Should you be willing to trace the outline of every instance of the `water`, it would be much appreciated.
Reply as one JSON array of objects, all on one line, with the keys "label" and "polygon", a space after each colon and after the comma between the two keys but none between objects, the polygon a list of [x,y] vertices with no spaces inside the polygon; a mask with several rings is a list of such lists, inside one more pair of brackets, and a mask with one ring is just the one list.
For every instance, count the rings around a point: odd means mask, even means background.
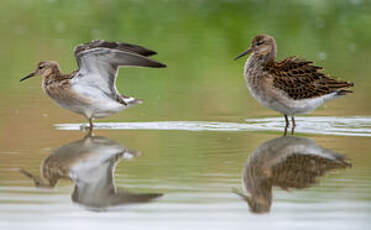
[{"label": "water", "polygon": [[[370,192],[371,187],[368,154],[369,137],[312,135],[291,140],[282,139],[279,132],[270,134],[262,132],[219,130],[182,131],[178,130],[108,130],[96,131],[97,136],[85,137],[81,131],[53,131],[53,135],[38,137],[43,139],[35,146],[31,143],[20,144],[14,151],[2,151],[1,158],[0,216],[3,229],[14,229],[27,226],[58,229],[69,228],[97,229],[105,226],[117,228],[123,225],[130,229],[142,229],[148,227],[155,229],[217,228],[215,229],[240,228],[245,226],[260,227],[284,227],[295,228],[299,226],[336,227],[341,229],[354,228],[364,229],[368,224],[370,212]],[[306,166],[315,178],[302,188],[290,188],[282,189],[277,183],[272,185],[272,200],[267,214],[256,214],[246,202],[233,192],[244,190],[243,178],[247,167],[255,167],[259,170],[270,171],[269,166],[290,162],[289,157],[295,154],[314,157],[314,160],[303,159],[301,164],[311,164]],[[300,168],[306,168],[300,164],[296,166],[288,166],[282,171],[299,170],[293,182],[306,181],[300,175]],[[23,174],[21,168],[36,177],[35,181]],[[256,154],[263,159],[250,166]],[[338,156],[342,156],[349,165],[339,163]],[[254,177],[250,180],[257,186],[262,183]],[[269,148],[268,152],[261,153],[261,148]],[[48,170],[40,174],[40,168]]]},{"label": "water", "polygon": [[[275,118],[252,119],[246,119],[244,123],[222,122],[183,121],[146,122],[98,122],[95,123],[95,129],[118,130],[173,130],[196,131],[280,131],[284,130],[285,124],[285,120],[280,117],[273,117]],[[348,136],[371,136],[371,117],[296,117],[296,121],[299,123],[295,129],[296,133],[326,134]],[[88,124],[58,124],[54,126],[60,130],[85,130]]]},{"label": "water", "polygon": [[[248,228],[269,229],[368,229],[371,212],[371,163],[370,148],[371,120],[369,64],[371,49],[369,42],[371,38],[369,13],[371,5],[368,1],[180,1],[133,1],[58,1],[42,0],[20,1],[3,0],[0,4],[0,31],[2,35],[0,61],[0,229],[146,229],[237,229]],[[86,137],[81,128],[85,118],[57,107],[40,89],[40,79],[35,78],[19,84],[18,80],[35,69],[36,63],[42,60],[57,60],[66,73],[76,67],[72,52],[75,45],[93,39],[117,40],[139,44],[159,52],[155,59],[168,65],[167,69],[122,68],[119,73],[117,85],[121,93],[143,99],[145,103],[97,122],[94,137]],[[233,58],[247,48],[252,37],[258,33],[274,34],[278,44],[278,58],[295,55],[305,57],[324,67],[326,72],[355,83],[354,94],[329,102],[309,115],[297,116],[296,137],[281,138],[285,119],[275,112],[261,107],[248,93],[242,75],[243,61],[234,62]]]}]

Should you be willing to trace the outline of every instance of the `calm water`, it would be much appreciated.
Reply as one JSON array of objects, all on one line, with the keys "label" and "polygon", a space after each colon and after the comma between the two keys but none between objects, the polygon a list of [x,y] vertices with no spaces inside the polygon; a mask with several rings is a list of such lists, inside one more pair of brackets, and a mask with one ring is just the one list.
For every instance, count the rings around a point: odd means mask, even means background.
[{"label": "calm water", "polygon": [[[0,229],[166,229],[238,229],[255,227],[262,229],[328,228],[333,229],[369,229],[371,213],[371,124],[370,87],[371,29],[371,4],[367,1],[236,1],[171,1],[159,0],[154,6],[152,1],[75,1],[41,0],[19,1],[3,0],[0,4],[0,74]],[[85,119],[58,107],[40,90],[40,79],[36,78],[22,83],[17,80],[34,70],[37,61],[55,59],[67,73],[75,68],[72,52],[75,45],[93,39],[119,40],[143,45],[159,52],[154,58],[167,64],[168,68],[164,70],[121,68],[118,79],[118,88],[122,93],[144,99],[144,104],[97,122],[97,129],[92,137],[86,137],[80,126]],[[296,137],[282,137],[283,119],[279,114],[261,107],[249,94],[242,77],[243,62],[233,62],[233,58],[247,48],[252,37],[258,33],[268,33],[275,36],[278,44],[278,58],[294,55],[305,57],[325,67],[325,71],[355,83],[354,94],[328,103],[309,115],[299,117]]]},{"label": "calm water", "polygon": [[[39,133],[30,137],[31,141],[14,140],[1,153],[0,219],[4,229],[35,228],[49,228],[96,229],[106,226],[117,228],[124,226],[130,229],[156,228],[180,229],[193,228],[212,229],[241,228],[245,226],[295,228],[299,226],[335,227],[340,229],[357,228],[362,229],[369,225],[371,181],[369,151],[370,137],[321,135],[312,135],[293,137],[280,137],[280,132],[266,132],[207,130],[190,131],[168,130],[148,130],[152,127],[147,125],[147,130],[130,130],[96,131],[97,136],[84,138],[84,134],[79,131],[50,130],[48,134]],[[243,192],[254,201],[250,205],[234,192]]]}]

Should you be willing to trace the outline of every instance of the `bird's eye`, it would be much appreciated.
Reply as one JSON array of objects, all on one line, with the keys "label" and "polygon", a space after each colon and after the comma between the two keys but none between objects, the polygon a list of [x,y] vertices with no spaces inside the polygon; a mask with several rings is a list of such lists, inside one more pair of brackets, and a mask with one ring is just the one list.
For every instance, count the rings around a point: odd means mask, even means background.
[{"label": "bird's eye", "polygon": [[41,65],[40,64],[39,69],[43,69],[45,67]]},{"label": "bird's eye", "polygon": [[264,42],[265,41],[259,41],[255,44],[258,46],[262,45]]}]

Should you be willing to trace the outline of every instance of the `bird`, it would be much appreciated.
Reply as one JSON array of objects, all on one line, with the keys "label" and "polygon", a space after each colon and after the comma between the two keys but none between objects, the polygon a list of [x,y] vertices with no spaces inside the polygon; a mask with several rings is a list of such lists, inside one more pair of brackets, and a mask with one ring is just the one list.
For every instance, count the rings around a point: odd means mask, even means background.
[{"label": "bird", "polygon": [[234,188],[233,193],[239,195],[241,199],[247,203],[252,213],[265,213],[270,211],[272,203],[273,191],[273,186],[279,187],[283,190],[288,191],[295,189],[306,189],[318,183],[320,178],[330,172],[340,169],[345,169],[353,167],[351,161],[344,155],[322,147],[316,144],[312,139],[293,136],[282,136],[265,142],[257,147],[253,153],[249,154],[242,172],[242,191]]},{"label": "bird", "polygon": [[102,136],[93,136],[89,134],[82,139],[65,144],[53,151],[43,160],[40,166],[40,175],[35,175],[28,171],[22,168],[17,169],[20,173],[33,180],[34,185],[38,188],[49,189],[55,188],[60,180],[68,180],[73,182],[75,186],[71,197],[72,201],[92,210],[100,210],[108,208],[112,206],[151,202],[154,199],[162,196],[162,193],[140,193],[129,191],[124,187],[117,187],[114,179],[116,167],[121,160],[136,158],[142,154],[138,151],[130,150],[118,142]]},{"label": "bird", "polygon": [[119,42],[112,42],[101,40],[92,40],[94,41],[75,46],[74,55],[78,65],[78,69],[68,74],[62,73],[59,64],[54,61],[43,61],[38,63],[35,71],[20,79],[21,82],[29,78],[36,76],[42,77],[42,89],[55,103],[64,108],[73,112],[83,115],[89,122],[89,132],[93,131],[93,119],[102,118],[124,110],[128,107],[142,103],[142,100],[120,94],[116,87],[116,81],[118,70],[120,66],[133,66],[159,68],[163,68],[167,66],[148,57],[158,53],[138,45]]},{"label": "bird", "polygon": [[261,34],[254,37],[248,49],[238,56],[233,59],[236,60],[246,55],[251,54],[247,60],[244,67],[244,77],[248,88],[252,96],[261,104],[266,107],[282,113],[285,119],[285,126],[284,135],[287,135],[287,130],[289,126],[288,116],[291,116],[292,124],[291,134],[293,135],[296,124],[294,116],[297,114],[309,113],[325,102],[354,92],[348,89],[355,85],[351,82],[338,80],[326,74],[321,72],[322,67],[313,65],[313,62],[295,56],[289,57],[280,61],[275,61],[277,50],[277,46],[275,40],[271,35]]}]

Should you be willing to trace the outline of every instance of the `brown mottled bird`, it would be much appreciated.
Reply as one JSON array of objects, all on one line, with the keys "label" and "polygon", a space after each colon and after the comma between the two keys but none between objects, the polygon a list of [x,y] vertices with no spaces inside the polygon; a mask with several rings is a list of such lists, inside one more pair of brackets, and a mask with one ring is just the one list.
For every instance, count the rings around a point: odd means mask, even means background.
[{"label": "brown mottled bird", "polygon": [[59,65],[53,61],[45,61],[38,63],[36,70],[20,80],[22,81],[33,76],[42,76],[42,87],[45,93],[56,103],[64,108],[84,116],[89,120],[89,127],[91,132],[93,126],[92,119],[102,118],[121,111],[128,107],[143,102],[132,97],[125,96],[119,93],[115,86],[118,69],[121,66],[135,66],[159,68],[166,67],[165,65],[150,59],[146,56],[156,55],[156,52],[137,45],[115,42],[109,42],[101,40],[94,41],[77,46],[74,53],[78,64],[79,69],[69,74],[63,74],[60,69]]},{"label": "brown mottled bird", "polygon": [[269,212],[272,204],[272,187],[275,186],[287,191],[291,189],[303,189],[308,188],[317,183],[319,178],[329,172],[333,170],[350,168],[352,166],[350,160],[343,155],[317,145],[311,139],[292,136],[284,136],[264,142],[254,152],[249,155],[242,174],[243,179],[242,184],[243,192],[235,191],[243,200],[247,202],[252,212],[257,213]]},{"label": "brown mottled bird", "polygon": [[277,47],[274,38],[268,35],[258,35],[254,37],[249,48],[240,55],[235,58],[235,60],[241,57],[251,53],[245,65],[244,72],[244,76],[249,90],[252,95],[258,102],[264,106],[274,110],[280,112],[284,115],[286,123],[284,135],[286,135],[289,124],[288,116],[292,116],[292,134],[294,133],[295,123],[294,115],[302,113],[309,113],[326,101],[351,93],[350,89],[353,85],[353,83],[333,79],[329,76],[321,72],[322,67],[313,65],[313,62],[295,57],[290,57],[278,62],[275,61]]}]

